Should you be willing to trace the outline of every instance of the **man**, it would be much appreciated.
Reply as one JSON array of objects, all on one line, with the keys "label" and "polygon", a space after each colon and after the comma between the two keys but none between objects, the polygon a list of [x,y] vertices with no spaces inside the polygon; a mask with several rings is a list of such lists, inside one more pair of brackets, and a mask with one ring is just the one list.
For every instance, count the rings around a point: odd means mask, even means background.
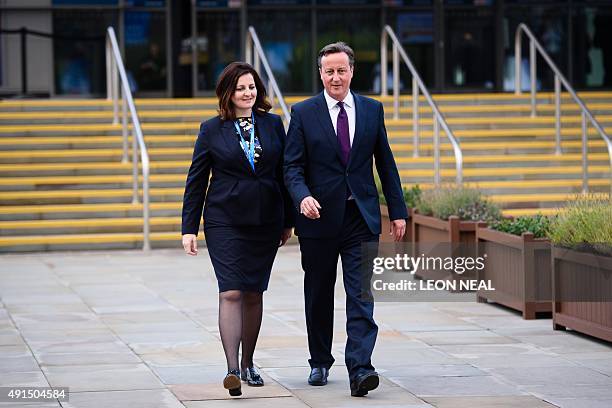
[{"label": "man", "polygon": [[319,53],[318,64],[324,92],[293,106],[285,153],[285,182],[295,204],[300,211],[296,224],[305,275],[304,281],[305,303],[311,372],[308,381],[312,385],[326,385],[329,370],[334,361],[331,353],[333,328],[334,289],[338,256],[342,262],[344,287],[346,292],[347,338],[345,360],[349,375],[352,396],[363,396],[378,386],[379,378],[370,361],[378,330],[373,318],[373,303],[369,291],[362,290],[364,279],[369,283],[370,276],[363,276],[361,245],[365,242],[377,243],[381,228],[378,195],[373,176],[373,157],[380,178],[392,221],[390,232],[398,242],[405,233],[407,214],[398,173],[386,135],[382,103],[350,92],[350,87],[354,66],[354,52],[348,45],[339,42],[325,46]]}]

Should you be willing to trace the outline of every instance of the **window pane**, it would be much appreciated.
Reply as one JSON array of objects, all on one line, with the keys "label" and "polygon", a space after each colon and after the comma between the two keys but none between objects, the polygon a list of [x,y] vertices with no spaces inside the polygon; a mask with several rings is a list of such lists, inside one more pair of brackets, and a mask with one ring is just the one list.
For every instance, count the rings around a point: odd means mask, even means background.
[{"label": "window pane", "polygon": [[489,7],[482,9],[465,9],[447,10],[445,14],[445,83],[448,88],[463,88],[472,89],[477,88],[493,89],[495,74],[495,31],[493,14]]},{"label": "window pane", "polygon": [[63,38],[55,38],[53,42],[54,56],[55,87],[58,94],[88,94],[101,95],[106,93],[106,70],[105,47],[105,35],[107,27],[112,25],[116,26],[116,13],[111,11],[84,11],[54,10],[53,15],[54,34]]},{"label": "window pane", "polygon": [[612,9],[608,7],[586,7],[584,8],[576,8],[573,16],[574,32],[574,41],[572,61],[574,67],[573,71],[574,75],[573,82],[576,87],[587,88],[612,88]]},{"label": "window pane", "polygon": [[217,78],[228,63],[239,60],[240,56],[240,35],[239,14],[236,12],[206,12],[198,14],[198,36],[197,40],[198,58],[198,89],[205,91],[214,91]]},{"label": "window pane", "polygon": [[130,77],[134,80],[132,86],[134,91],[166,91],[166,52],[165,29],[165,15],[159,12],[135,11],[126,11],[125,16],[125,42],[126,68]]},{"label": "window pane", "polygon": [[290,92],[312,92],[312,67],[314,63],[312,59],[310,38],[311,32],[310,13],[306,11],[291,11],[279,10],[273,11],[268,10],[264,11],[249,11],[249,23],[255,27],[265,52],[280,88],[283,93]]},{"label": "window pane", "polygon": [[[393,29],[417,71],[427,87],[433,86],[434,78],[434,49],[433,44],[434,38],[433,13],[429,12],[423,12],[403,11],[401,12],[392,12],[388,13],[388,23]],[[411,75],[408,69],[404,63],[400,61],[400,89],[410,92],[411,88]],[[388,58],[389,60],[387,83],[388,90],[392,91],[392,59],[391,48],[389,48]],[[377,93],[381,90],[378,83],[373,90]]]},{"label": "window pane", "polygon": [[[327,44],[339,41],[343,41],[352,47],[355,53],[355,63],[354,74],[350,88],[355,91],[368,93],[373,92],[378,81],[376,72],[380,64],[380,37],[381,33],[380,18],[380,13],[378,9],[369,9],[367,10],[352,10],[332,11],[320,10],[317,15],[317,51]],[[319,80],[319,90],[323,88]]]},{"label": "window pane", "polygon": [[[510,8],[506,10],[504,21],[504,90],[514,90],[514,43],[516,28],[521,23],[525,23],[530,29],[560,70],[567,76],[567,46],[568,42],[567,27],[567,11],[565,7],[533,6],[526,8]],[[551,90],[554,86],[554,75],[548,65],[538,53],[537,62],[537,90]],[[530,78],[529,69],[529,42],[523,35],[521,70],[521,88],[525,90],[529,89]]]}]

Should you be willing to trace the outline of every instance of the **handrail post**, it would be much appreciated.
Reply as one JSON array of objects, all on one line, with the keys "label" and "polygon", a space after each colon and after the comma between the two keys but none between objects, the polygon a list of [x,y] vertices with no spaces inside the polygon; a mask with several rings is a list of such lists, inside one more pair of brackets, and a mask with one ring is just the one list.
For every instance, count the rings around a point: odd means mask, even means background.
[{"label": "handrail post", "polygon": [[381,45],[381,61],[380,66],[381,92],[381,96],[388,96],[387,81],[388,52],[387,34],[385,29],[383,28],[382,34]]},{"label": "handrail post", "polygon": [[588,191],[588,132],[586,112],[583,111],[581,116],[582,120],[582,167],[582,193],[586,194]]},{"label": "handrail post", "polygon": [[22,93],[25,97],[27,95],[28,91],[27,61],[27,31],[26,27],[20,27],[20,35],[21,69],[21,73]]},{"label": "handrail post", "polygon": [[[397,52],[412,74],[413,82],[413,121],[416,117],[416,130],[417,139],[414,146],[414,152],[418,153],[418,120],[419,116],[418,109],[419,92],[421,92],[426,102],[432,109],[433,118],[434,168],[434,181],[439,185],[441,181],[440,170],[440,127],[442,127],[452,146],[456,162],[457,176],[457,185],[461,185],[463,177],[463,157],[460,145],[428,91],[418,73],[400,42],[390,26],[386,25],[383,29],[393,43],[394,49],[394,53]],[[399,66],[395,76],[397,83],[396,89],[399,89]],[[416,109],[414,104],[416,102]]]},{"label": "handrail post", "polygon": [[260,72],[261,68],[260,57],[258,53],[254,53],[254,58],[253,65],[254,69],[258,72]]},{"label": "handrail post", "polygon": [[148,252],[151,248],[150,241],[150,227],[149,188],[149,172],[148,157],[146,160],[146,167],[145,165],[145,161],[143,161],[142,172],[143,170],[143,199],[142,197],[143,203],[143,250]]},{"label": "handrail post", "polygon": [[114,57],[112,60],[112,84],[113,106],[113,124],[118,124],[119,122],[118,104],[119,92],[119,88],[118,84],[119,82],[118,75],[117,62]]},{"label": "handrail post", "polygon": [[250,34],[250,33],[247,32],[247,37],[245,47],[245,60],[248,64],[253,65],[253,40]]},{"label": "handrail post", "polygon": [[520,25],[515,36],[515,95],[520,95],[522,92],[521,80],[522,82],[521,73],[521,64],[522,60],[521,51],[522,46],[521,43],[521,36]]},{"label": "handrail post", "polygon": [[418,103],[419,94],[418,83],[415,77],[413,75],[412,82],[412,88],[413,128],[413,157],[419,157],[419,101]]},{"label": "handrail post", "polygon": [[108,38],[105,44],[106,60],[106,80],[107,100],[110,101],[112,100],[112,54],[110,46],[110,41],[109,43]]},{"label": "handrail post", "polygon": [[433,116],[434,150],[434,185],[439,188],[441,180],[440,171],[440,137],[439,124],[438,119],[435,112]]},{"label": "handrail post", "polygon": [[[127,76],[113,27],[107,27],[107,42],[111,64],[107,64],[107,68],[110,67],[109,77],[106,84],[111,84],[110,89],[113,101],[113,115],[114,123],[118,122],[119,83],[121,82],[122,123],[124,147],[127,142],[127,133],[128,129],[127,110],[129,109],[132,127],[132,184],[133,190],[132,203],[137,204],[139,200],[138,193],[138,169],[139,165],[138,154],[140,149],[140,160],[142,165],[143,187],[142,193],[143,197],[143,250],[150,250],[150,220],[149,197],[149,187],[150,163],[142,130],[132,95]],[[125,151],[127,157],[127,147]]]},{"label": "handrail post", "polygon": [[275,97],[274,90],[272,86],[272,82],[269,78],[267,88],[271,105],[272,105],[273,108],[275,104]]},{"label": "handrail post", "polygon": [[555,154],[560,156],[562,152],[561,147],[561,111],[560,94],[561,86],[559,76],[555,75],[554,85],[555,87]]},{"label": "handrail post", "polygon": [[121,90],[122,98],[121,97],[122,109],[122,144],[123,148],[122,157],[122,163],[126,163],[129,161],[128,154],[128,111],[127,100],[126,96],[125,91],[122,86]]},{"label": "handrail post", "polygon": [[396,43],[393,46],[393,104],[394,110],[393,117],[395,120],[399,119],[399,56],[398,47]]},{"label": "handrail post", "polygon": [[290,113],[270,66],[264,52],[256,32],[252,26],[249,26],[248,29],[246,41],[246,49],[245,56],[254,58],[253,64],[254,69],[260,72],[262,65],[268,80],[269,88],[271,89],[270,93],[273,99],[277,101],[280,106],[284,120],[285,125],[288,125],[290,118]]},{"label": "handrail post", "polygon": [[536,112],[536,53],[535,42],[531,38],[530,45],[530,63],[531,97],[531,117],[536,117],[537,113]]}]

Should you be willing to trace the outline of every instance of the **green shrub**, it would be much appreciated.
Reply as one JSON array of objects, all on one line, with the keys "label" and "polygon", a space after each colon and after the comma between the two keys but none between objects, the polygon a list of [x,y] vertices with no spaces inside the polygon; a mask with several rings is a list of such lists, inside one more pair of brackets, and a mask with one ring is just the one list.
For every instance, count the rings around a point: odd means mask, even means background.
[{"label": "green shrub", "polygon": [[[410,188],[402,187],[404,201],[406,204],[407,208],[414,208],[422,193],[422,191],[418,185],[415,185]],[[376,180],[376,184],[378,192],[380,204],[386,205],[386,199],[383,194],[381,184],[377,177]]]},{"label": "green shrub", "polygon": [[569,202],[567,206],[551,223],[549,236],[552,242],[556,245],[581,251],[590,252],[608,256],[612,256],[612,202],[608,198],[592,195],[580,196]]},{"label": "green shrub", "polygon": [[445,187],[440,189],[430,190],[423,193],[417,203],[416,207],[421,214],[427,215],[446,220],[453,215],[458,216],[461,220],[478,221],[485,221],[490,222],[501,219],[501,211],[499,207],[487,199],[479,190],[470,188],[460,187]]},{"label": "green shrub", "polygon": [[551,217],[548,217],[541,214],[537,214],[534,216],[523,216],[512,219],[505,219],[492,223],[491,228],[503,232],[519,236],[524,232],[529,232],[533,234],[535,238],[542,238],[547,237],[550,229]]}]

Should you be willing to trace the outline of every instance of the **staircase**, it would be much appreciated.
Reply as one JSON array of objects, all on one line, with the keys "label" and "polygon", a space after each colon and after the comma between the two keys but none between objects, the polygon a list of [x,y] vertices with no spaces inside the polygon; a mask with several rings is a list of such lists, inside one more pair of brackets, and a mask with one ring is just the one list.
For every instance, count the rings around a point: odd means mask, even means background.
[{"label": "staircase", "polygon": [[[112,124],[111,104],[105,100],[23,100],[19,101],[0,101],[0,252],[79,249],[138,248],[142,246],[142,207],[131,200],[131,163],[121,163],[122,143],[120,126]],[[562,146],[563,156],[554,155],[554,107],[551,94],[538,94],[538,118],[530,118],[528,96],[517,97],[510,94],[462,95],[439,95],[433,96],[460,142],[464,153],[464,179],[466,185],[477,186],[503,205],[506,213],[514,215],[553,211],[581,189],[580,118],[577,106],[563,98]],[[140,99],[137,105],[151,161],[151,247],[180,247],[180,216],[184,183],[200,121],[216,115],[216,98],[193,99]],[[421,118],[420,157],[413,158],[411,108],[409,98],[402,98],[401,120],[391,120],[391,98],[385,97],[388,133],[404,185],[418,184],[424,189],[432,188],[433,174],[431,112],[423,102],[420,112]],[[608,157],[604,142],[590,129],[589,150],[590,190],[608,193],[610,181]],[[601,123],[612,133],[612,93],[587,93],[581,95]],[[445,182],[454,181],[454,159],[448,142],[442,133],[442,175]],[[286,102],[293,104],[304,97],[289,97]]]},{"label": "staircase", "polygon": [[[537,117],[531,119],[530,112],[529,95],[516,96],[511,94],[461,95],[435,95],[435,100],[462,147],[464,158],[464,182],[466,186],[477,187],[504,208],[504,213],[510,215],[525,215],[537,213],[553,213],[569,199],[580,193],[582,187],[581,146],[581,117],[579,108],[566,94],[562,99],[561,141],[562,155],[555,155],[554,94],[540,93],[537,99]],[[399,116],[409,118],[389,122],[388,132],[404,184],[418,184],[424,189],[433,188],[432,112],[424,102],[420,103],[420,123],[426,126],[420,135],[420,157],[413,158],[411,104],[408,99]],[[605,143],[593,128],[588,130],[589,191],[608,195],[610,189],[610,161]],[[612,133],[612,93],[582,93],[581,97],[608,133]],[[451,183],[455,181],[455,161],[450,143],[441,133],[441,175],[444,182]]]}]

